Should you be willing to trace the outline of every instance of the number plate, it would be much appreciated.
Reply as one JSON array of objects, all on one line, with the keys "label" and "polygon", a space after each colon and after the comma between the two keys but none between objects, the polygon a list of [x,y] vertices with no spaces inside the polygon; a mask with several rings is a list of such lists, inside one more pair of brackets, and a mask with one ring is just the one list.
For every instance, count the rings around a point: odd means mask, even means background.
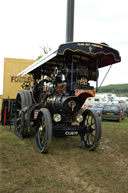
[{"label": "number plate", "polygon": [[66,131],[65,134],[67,136],[77,136],[78,135],[78,131]]},{"label": "number plate", "polygon": [[107,115],[114,115],[114,113],[107,113]]}]

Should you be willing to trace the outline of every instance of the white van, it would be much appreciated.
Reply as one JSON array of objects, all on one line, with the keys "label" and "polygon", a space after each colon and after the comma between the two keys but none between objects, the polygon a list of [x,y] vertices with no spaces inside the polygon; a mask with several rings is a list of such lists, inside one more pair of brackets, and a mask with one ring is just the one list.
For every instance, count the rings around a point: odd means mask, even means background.
[{"label": "white van", "polygon": [[85,102],[84,105],[84,106],[89,107],[90,107],[94,104],[99,103],[105,103],[105,102],[104,98],[100,97],[88,97]]}]

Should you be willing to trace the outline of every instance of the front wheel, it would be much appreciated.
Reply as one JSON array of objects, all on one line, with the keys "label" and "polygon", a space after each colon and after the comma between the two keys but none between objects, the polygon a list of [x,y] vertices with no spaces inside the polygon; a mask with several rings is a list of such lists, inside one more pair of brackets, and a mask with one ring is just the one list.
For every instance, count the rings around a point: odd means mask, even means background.
[{"label": "front wheel", "polygon": [[52,121],[51,116],[49,110],[45,108],[41,108],[38,114],[37,120],[36,135],[36,142],[38,150],[41,153],[47,153],[51,142],[52,134]]},{"label": "front wheel", "polygon": [[83,114],[84,118],[84,120],[82,124],[84,124],[85,127],[83,132],[81,134],[81,140],[84,147],[89,150],[95,150],[99,144],[101,137],[102,131],[101,127],[101,123],[97,113],[91,110],[87,109]]}]

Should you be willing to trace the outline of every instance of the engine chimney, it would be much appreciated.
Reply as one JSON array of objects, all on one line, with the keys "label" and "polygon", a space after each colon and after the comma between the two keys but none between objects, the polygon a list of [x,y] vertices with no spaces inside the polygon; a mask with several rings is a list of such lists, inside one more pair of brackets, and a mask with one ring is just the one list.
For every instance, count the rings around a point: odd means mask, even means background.
[{"label": "engine chimney", "polygon": [[73,40],[74,25],[74,0],[67,0],[67,14],[66,29],[66,42],[72,42]]}]

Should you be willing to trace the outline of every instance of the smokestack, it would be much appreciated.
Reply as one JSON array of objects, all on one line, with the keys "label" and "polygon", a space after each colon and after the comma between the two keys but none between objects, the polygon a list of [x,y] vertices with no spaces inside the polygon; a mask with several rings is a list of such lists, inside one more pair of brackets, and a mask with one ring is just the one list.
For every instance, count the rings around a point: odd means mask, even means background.
[{"label": "smokestack", "polygon": [[66,29],[66,42],[72,42],[73,40],[74,26],[74,0],[67,0],[67,14]]}]

